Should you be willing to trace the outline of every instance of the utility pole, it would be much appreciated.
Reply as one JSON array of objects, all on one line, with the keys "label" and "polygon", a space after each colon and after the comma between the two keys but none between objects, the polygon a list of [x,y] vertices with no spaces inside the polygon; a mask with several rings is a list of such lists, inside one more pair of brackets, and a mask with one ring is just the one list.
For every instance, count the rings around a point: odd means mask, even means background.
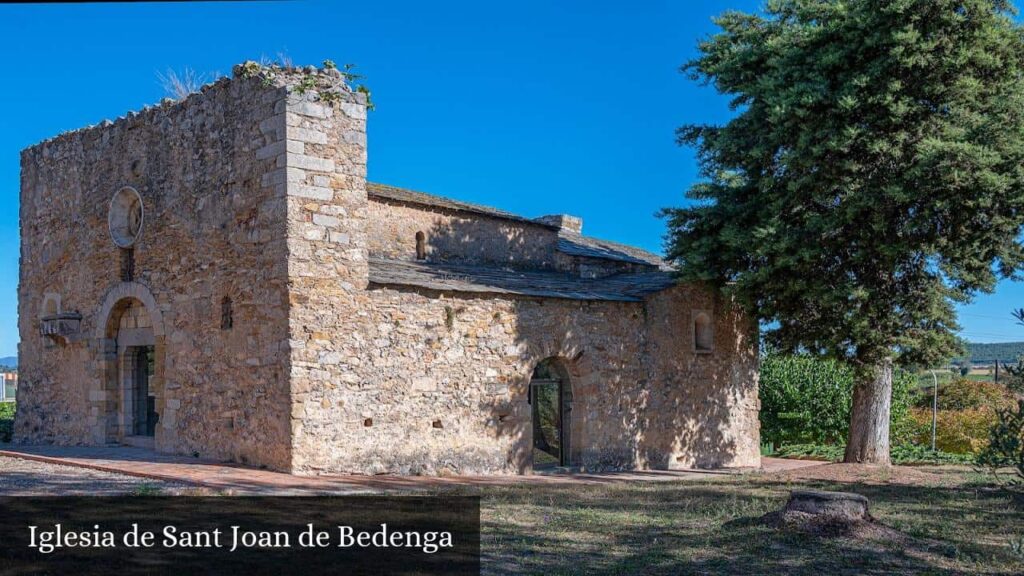
[{"label": "utility pole", "polygon": [[936,452],[936,439],[937,417],[937,402],[938,386],[937,377],[934,369],[931,370],[933,378],[933,409],[932,420],[931,443],[931,448],[932,452]]}]

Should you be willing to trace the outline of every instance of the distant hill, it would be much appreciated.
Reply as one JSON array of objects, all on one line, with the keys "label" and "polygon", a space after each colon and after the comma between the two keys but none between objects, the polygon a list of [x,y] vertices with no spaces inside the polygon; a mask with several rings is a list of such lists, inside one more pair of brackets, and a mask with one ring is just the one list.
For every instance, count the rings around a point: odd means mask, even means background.
[{"label": "distant hill", "polygon": [[967,343],[966,347],[968,352],[967,356],[960,358],[954,359],[954,364],[962,364],[969,360],[973,364],[994,364],[997,359],[1001,363],[1016,363],[1018,359],[1024,355],[1024,342],[1008,342],[1004,343]]},{"label": "distant hill", "polygon": [[17,368],[18,364],[18,356],[12,356],[10,357],[0,357],[0,366],[15,368]]}]

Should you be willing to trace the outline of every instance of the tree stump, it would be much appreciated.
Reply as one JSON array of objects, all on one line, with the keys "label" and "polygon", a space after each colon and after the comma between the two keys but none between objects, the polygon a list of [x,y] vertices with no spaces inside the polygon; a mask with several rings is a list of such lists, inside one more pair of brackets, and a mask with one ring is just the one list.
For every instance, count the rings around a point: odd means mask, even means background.
[{"label": "tree stump", "polygon": [[832,518],[850,521],[870,520],[868,512],[869,502],[867,498],[859,494],[843,492],[832,492],[809,490],[793,490],[784,512],[799,512],[815,516],[827,516]]}]

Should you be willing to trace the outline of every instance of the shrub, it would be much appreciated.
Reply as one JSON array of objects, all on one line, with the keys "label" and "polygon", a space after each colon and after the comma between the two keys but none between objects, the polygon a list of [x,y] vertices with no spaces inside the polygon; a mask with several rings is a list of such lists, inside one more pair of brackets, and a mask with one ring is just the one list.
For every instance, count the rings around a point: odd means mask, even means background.
[{"label": "shrub", "polygon": [[843,441],[848,425],[849,409],[852,398],[852,371],[834,361],[800,356],[768,356],[761,364],[760,381],[761,415],[761,433],[763,439],[774,444],[833,443]]},{"label": "shrub", "polygon": [[[762,439],[776,446],[798,444],[837,444],[845,442],[849,424],[854,376],[852,368],[839,362],[798,355],[779,355],[771,354],[762,360],[760,373],[761,425]],[[909,393],[914,381],[913,375],[903,372],[894,374],[892,412],[892,436],[898,439],[906,427]]]},{"label": "shrub", "polygon": [[998,410],[996,414],[996,421],[990,431],[988,445],[977,454],[976,463],[980,466],[987,469],[998,478],[1001,470],[1009,467],[1017,477],[1010,482],[1017,485],[1024,481],[1024,400],[1017,400],[1017,406]]},{"label": "shrub", "polygon": [[[907,444],[897,444],[891,448],[891,459],[893,464],[960,464],[967,464],[972,462],[972,458],[966,455],[949,453],[939,450],[933,451],[922,446]],[[845,450],[845,445],[799,444],[784,446],[775,451],[773,455],[781,457],[815,459],[831,461],[842,461]]]},{"label": "shrub", "polygon": [[777,457],[790,458],[833,461],[833,462],[842,460],[845,452],[845,445],[841,444],[823,445],[824,444],[807,443],[809,444],[796,444],[783,446],[776,450],[772,455]]},{"label": "shrub", "polygon": [[[938,410],[960,410],[984,408],[998,409],[1013,406],[1013,396],[1003,385],[992,382],[971,380],[964,378],[958,378],[939,386],[938,395]],[[914,407],[931,410],[933,399],[930,386],[927,392],[921,394],[914,400]]]},{"label": "shrub", "polygon": [[[989,431],[997,422],[997,411],[1011,407],[1014,403],[1013,396],[1003,385],[990,382],[956,379],[940,386],[938,396],[938,410],[936,418],[936,448],[958,454],[977,454],[989,444]],[[933,395],[926,391],[917,397],[911,410],[912,431],[909,436],[911,442],[930,447],[931,437],[932,409]]]},{"label": "shrub", "polygon": [[5,402],[0,404],[0,442],[10,442],[12,438],[14,417],[16,406],[14,402]]},{"label": "shrub", "polygon": [[947,452],[940,449],[933,451],[929,448],[924,446],[912,444],[896,444],[891,451],[891,459],[894,464],[919,464],[924,463],[939,464],[943,463],[950,464],[969,464],[973,461],[972,457],[967,455]]},{"label": "shrub", "polygon": [[[976,454],[985,448],[989,441],[989,430],[997,421],[996,410],[990,407],[984,407],[961,410],[938,410],[936,421],[936,449],[959,454]],[[911,413],[915,431],[911,438],[914,443],[924,446],[931,446],[932,409],[912,408]]]}]

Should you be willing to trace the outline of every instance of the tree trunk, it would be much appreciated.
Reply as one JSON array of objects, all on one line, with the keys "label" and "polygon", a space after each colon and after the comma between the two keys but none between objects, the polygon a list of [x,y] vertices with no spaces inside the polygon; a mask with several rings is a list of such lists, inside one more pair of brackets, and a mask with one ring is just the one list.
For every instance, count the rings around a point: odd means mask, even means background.
[{"label": "tree trunk", "polygon": [[854,388],[851,420],[844,462],[889,465],[890,461],[889,435],[892,388],[892,362],[888,359],[866,371],[864,376],[860,377]]}]

